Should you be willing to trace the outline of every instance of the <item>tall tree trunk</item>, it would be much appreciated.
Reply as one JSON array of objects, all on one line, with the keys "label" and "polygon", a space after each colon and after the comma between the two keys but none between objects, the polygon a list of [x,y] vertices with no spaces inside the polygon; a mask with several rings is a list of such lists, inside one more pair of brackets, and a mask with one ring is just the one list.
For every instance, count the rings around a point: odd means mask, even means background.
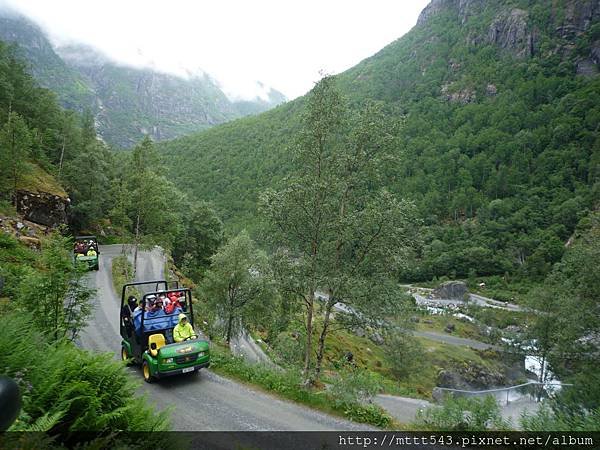
[{"label": "tall tree trunk", "polygon": [[63,139],[61,152],[60,156],[59,165],[58,178],[61,179],[63,164],[65,149],[65,138],[63,134]]},{"label": "tall tree trunk", "polygon": [[312,341],[313,321],[314,299],[314,288],[309,295],[309,300],[307,303],[306,332],[306,340],[304,360],[303,376],[305,384],[310,384],[310,377],[309,375],[312,350]]},{"label": "tall tree trunk", "polygon": [[[18,186],[18,169],[17,165],[18,165],[17,161],[18,157],[15,150],[16,146],[15,139],[15,131],[14,128],[11,132],[11,155],[13,159],[12,163],[13,165],[13,197],[15,210],[17,210],[18,206],[17,190]],[[9,117],[9,123],[10,121],[10,115]]]},{"label": "tall tree trunk", "polygon": [[232,312],[229,313],[227,329],[226,334],[226,340],[227,344],[230,344],[231,339],[232,335],[233,319],[234,319],[233,314]]},{"label": "tall tree trunk", "polygon": [[58,296],[55,296],[54,305],[54,340],[58,342],[58,336],[59,310],[59,306],[63,299]]},{"label": "tall tree trunk", "polygon": [[138,212],[136,220],[135,239],[134,257],[133,272],[133,278],[135,281],[135,277],[137,273],[138,247],[139,249],[139,232],[140,216],[139,212]]},{"label": "tall tree trunk", "polygon": [[328,301],[327,301],[324,319],[323,327],[319,338],[318,345],[318,350],[316,362],[315,373],[315,381],[319,380],[324,353],[325,341],[327,336],[328,330],[328,326],[330,322],[331,312],[335,303],[332,299],[331,293],[330,291],[330,296]]}]

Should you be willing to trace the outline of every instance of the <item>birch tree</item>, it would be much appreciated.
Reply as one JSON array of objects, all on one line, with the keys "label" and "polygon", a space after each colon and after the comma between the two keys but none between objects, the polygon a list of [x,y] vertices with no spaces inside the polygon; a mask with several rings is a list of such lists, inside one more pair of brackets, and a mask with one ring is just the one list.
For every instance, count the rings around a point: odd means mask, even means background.
[{"label": "birch tree", "polygon": [[[319,379],[327,338],[337,303],[347,305],[355,319],[371,320],[378,324],[394,308],[394,287],[389,282],[415,240],[417,226],[414,206],[409,202],[398,199],[382,187],[383,174],[388,172],[397,143],[398,124],[387,119],[379,105],[368,104],[358,113],[352,114],[337,90],[332,77],[325,77],[312,90],[307,100],[303,129],[298,138],[294,154],[295,172],[284,180],[282,189],[265,191],[261,197],[261,208],[272,228],[273,243],[276,249],[275,272],[283,290],[296,296],[305,307],[306,340],[303,371],[307,383]],[[323,317],[317,344],[316,363],[313,364],[313,335],[315,331],[315,314],[319,309]],[[322,290],[323,308],[315,308],[321,302],[315,294]]]}]

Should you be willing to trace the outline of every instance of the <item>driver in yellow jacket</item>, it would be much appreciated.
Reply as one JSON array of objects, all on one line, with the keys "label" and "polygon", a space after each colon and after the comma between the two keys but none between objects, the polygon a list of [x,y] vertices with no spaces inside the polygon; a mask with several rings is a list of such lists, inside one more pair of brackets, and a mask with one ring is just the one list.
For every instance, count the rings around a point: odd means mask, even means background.
[{"label": "driver in yellow jacket", "polygon": [[179,320],[177,325],[173,328],[173,338],[175,342],[181,342],[187,339],[196,339],[197,336],[187,318],[185,314],[181,313],[178,317]]}]

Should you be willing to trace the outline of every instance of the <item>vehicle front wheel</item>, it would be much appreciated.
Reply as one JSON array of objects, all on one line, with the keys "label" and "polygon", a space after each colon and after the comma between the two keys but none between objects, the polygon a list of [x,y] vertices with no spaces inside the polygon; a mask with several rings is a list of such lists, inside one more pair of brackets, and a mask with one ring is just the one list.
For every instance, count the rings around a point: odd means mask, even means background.
[{"label": "vehicle front wheel", "polygon": [[142,364],[142,371],[144,379],[147,383],[151,383],[152,381],[152,377],[149,365],[147,361],[145,359]]}]

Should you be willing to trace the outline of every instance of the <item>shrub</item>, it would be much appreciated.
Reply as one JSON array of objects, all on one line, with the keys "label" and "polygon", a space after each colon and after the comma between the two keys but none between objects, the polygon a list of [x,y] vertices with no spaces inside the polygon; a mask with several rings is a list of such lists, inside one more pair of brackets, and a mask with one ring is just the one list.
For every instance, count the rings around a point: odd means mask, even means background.
[{"label": "shrub", "polygon": [[49,344],[41,333],[32,328],[32,318],[22,313],[12,313],[0,318],[0,373],[13,377],[19,383],[23,399],[22,413],[10,430],[35,430],[58,436],[59,441],[68,440],[73,431],[94,431],[105,437],[119,431],[159,431],[168,429],[167,411],[157,414],[147,405],[145,400],[135,395],[137,384],[129,376],[121,363],[113,361],[111,354],[93,354],[78,348],[65,340]]},{"label": "shrub", "polygon": [[491,396],[487,396],[483,398],[471,397],[457,397],[447,396],[444,401],[442,406],[432,406],[422,411],[418,412],[415,423],[416,429],[421,429],[437,431],[475,431],[498,430],[507,430],[511,428],[511,424],[501,417],[500,409],[495,399]]},{"label": "shrub", "polygon": [[422,356],[424,351],[419,341],[409,334],[397,331],[388,337],[385,342],[384,351],[391,366],[392,372],[397,379],[405,379],[410,375],[416,373],[422,367],[423,363]]},{"label": "shrub", "polygon": [[382,390],[382,386],[378,379],[373,374],[367,370],[356,368],[347,368],[340,371],[331,388],[331,392],[335,404],[339,407],[350,404],[368,402],[378,393]]}]

